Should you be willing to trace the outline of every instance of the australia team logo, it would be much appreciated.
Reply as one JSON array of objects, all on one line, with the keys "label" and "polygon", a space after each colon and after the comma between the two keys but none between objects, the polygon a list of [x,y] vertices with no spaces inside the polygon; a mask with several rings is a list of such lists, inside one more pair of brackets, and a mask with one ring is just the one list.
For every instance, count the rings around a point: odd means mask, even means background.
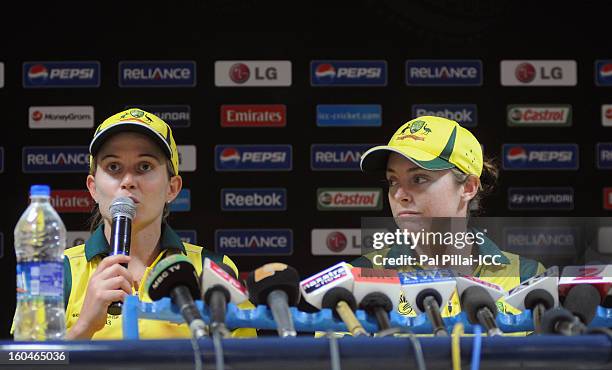
[{"label": "australia team logo", "polygon": [[310,67],[311,86],[387,86],[387,62],[380,60],[366,61],[368,60],[312,60]]},{"label": "australia team logo", "polygon": [[406,60],[406,85],[411,86],[481,86],[483,82],[483,73],[482,62],[479,60]]},{"label": "australia team logo", "polygon": [[216,171],[290,171],[292,168],[292,145],[217,145],[215,148],[215,167]]},{"label": "australia team logo", "polygon": [[578,145],[574,144],[504,144],[502,148],[503,166],[503,170],[577,170],[579,166],[578,151]]},{"label": "australia team logo", "polygon": [[595,63],[595,81],[596,85],[601,86],[612,86],[612,60],[597,60]]},{"label": "australia team logo", "polygon": [[84,88],[99,87],[100,83],[100,63],[96,61],[80,61],[52,62],[41,61],[39,62],[23,62],[23,88]]}]

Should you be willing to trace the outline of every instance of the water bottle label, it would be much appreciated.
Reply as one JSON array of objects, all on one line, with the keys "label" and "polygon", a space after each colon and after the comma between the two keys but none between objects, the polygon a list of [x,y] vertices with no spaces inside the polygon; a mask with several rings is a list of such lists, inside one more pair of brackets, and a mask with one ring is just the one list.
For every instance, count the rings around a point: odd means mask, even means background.
[{"label": "water bottle label", "polygon": [[17,271],[17,295],[18,299],[27,296],[63,296],[63,262],[23,262],[17,264],[16,273]]}]

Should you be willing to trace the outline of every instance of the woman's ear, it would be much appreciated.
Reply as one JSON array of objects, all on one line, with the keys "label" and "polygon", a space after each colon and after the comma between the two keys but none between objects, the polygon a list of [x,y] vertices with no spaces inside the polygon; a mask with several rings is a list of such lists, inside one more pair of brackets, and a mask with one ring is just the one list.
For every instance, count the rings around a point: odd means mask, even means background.
[{"label": "woman's ear", "polygon": [[88,175],[86,179],[86,186],[91,196],[96,203],[97,203],[97,195],[94,176],[90,175]]},{"label": "woman's ear", "polygon": [[480,180],[477,176],[469,175],[465,183],[463,185],[463,192],[461,195],[465,202],[468,202],[475,197],[479,190],[480,186]]},{"label": "woman's ear", "polygon": [[169,203],[173,201],[178,195],[182,188],[182,179],[180,175],[177,175],[170,178],[168,190],[166,198],[166,203]]}]

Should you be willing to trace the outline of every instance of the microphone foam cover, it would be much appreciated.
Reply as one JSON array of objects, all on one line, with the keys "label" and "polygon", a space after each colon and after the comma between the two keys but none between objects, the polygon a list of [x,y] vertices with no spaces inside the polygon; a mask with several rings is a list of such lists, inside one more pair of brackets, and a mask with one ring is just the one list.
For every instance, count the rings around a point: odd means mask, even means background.
[{"label": "microphone foam cover", "polygon": [[558,307],[545,311],[541,318],[541,327],[542,333],[547,334],[559,334],[555,331],[555,327],[558,322],[567,321],[571,322],[575,319],[571,312],[561,307]]},{"label": "microphone foam cover", "polygon": [[421,312],[426,312],[425,308],[424,301],[426,297],[431,296],[435,299],[439,307],[441,308],[442,304],[442,299],[441,295],[437,290],[429,288],[423,290],[418,294],[416,298],[416,302],[417,306]]},{"label": "microphone foam cover", "polygon": [[547,291],[543,289],[536,289],[526,294],[524,301],[525,308],[532,310],[535,306],[539,304],[543,304],[546,310],[553,308],[554,304],[554,297]]},{"label": "microphone foam cover", "polygon": [[136,207],[132,199],[128,197],[118,197],[113,200],[109,208],[110,213],[112,218],[119,216],[124,216],[132,220],[133,220],[136,211]]},{"label": "microphone foam cover", "polygon": [[282,290],[287,294],[289,306],[296,306],[300,300],[299,283],[300,279],[297,270],[285,264],[279,263],[271,263],[262,266],[249,274],[246,283],[251,302],[256,305],[267,305],[267,297],[273,290]]},{"label": "microphone foam cover", "polygon": [[470,324],[478,324],[479,322],[477,316],[479,310],[485,307],[489,308],[492,314],[496,316],[498,311],[495,303],[487,291],[483,288],[479,286],[470,286],[461,294],[461,303],[462,309],[466,311]]},{"label": "microphone foam cover", "polygon": [[571,288],[567,294],[563,306],[569,311],[578,317],[586,326],[590,323],[596,314],[597,306],[601,303],[601,298],[598,289],[591,285],[587,284],[579,284]]},{"label": "microphone foam cover", "polygon": [[165,297],[170,297],[170,292],[175,286],[182,285],[187,286],[194,300],[200,298],[200,290],[198,277],[194,267],[187,257],[181,254],[174,254],[162,259],[154,268],[150,273],[146,282],[146,288],[151,299],[155,301]]},{"label": "microphone foam cover", "polygon": [[341,287],[335,287],[326,292],[322,300],[322,308],[327,308],[331,309],[337,319],[338,315],[335,309],[338,302],[343,301],[348,304],[352,311],[356,311],[356,301],[352,293],[348,289]]},{"label": "microphone foam cover", "polygon": [[388,313],[393,309],[393,305],[391,301],[387,295],[379,292],[374,292],[366,295],[362,300],[359,307],[368,313],[372,315],[377,307],[381,307]]}]

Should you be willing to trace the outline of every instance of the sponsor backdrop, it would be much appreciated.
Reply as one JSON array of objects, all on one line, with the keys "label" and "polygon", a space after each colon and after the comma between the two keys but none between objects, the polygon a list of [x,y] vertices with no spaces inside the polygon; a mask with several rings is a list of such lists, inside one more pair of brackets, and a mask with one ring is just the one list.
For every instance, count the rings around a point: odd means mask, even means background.
[{"label": "sponsor backdrop", "polygon": [[[13,229],[27,202],[29,184],[48,183],[53,189],[52,201],[69,229],[69,246],[87,239],[87,222],[93,202],[85,190],[88,161],[88,146],[94,127],[111,114],[128,107],[139,107],[157,114],[172,126],[179,148],[184,189],[171,207],[170,223],[185,240],[231,255],[242,271],[249,271],[264,263],[278,260],[295,266],[305,277],[340,260],[350,260],[358,255],[360,216],[390,216],[385,183],[358,171],[362,152],[386,141],[401,124],[418,115],[440,115],[457,120],[480,139],[486,156],[495,158],[501,171],[498,188],[484,203],[485,216],[609,216],[612,209],[612,55],[609,50],[570,45],[570,37],[559,19],[539,29],[535,24],[517,29],[510,20],[525,18],[518,6],[511,15],[485,10],[455,14],[452,23],[416,30],[409,11],[392,10],[385,2],[359,2],[344,11],[364,16],[379,26],[371,29],[387,30],[382,36],[361,32],[342,38],[335,33],[346,32],[338,22],[355,18],[330,8],[324,17],[312,9],[304,11],[321,22],[321,33],[307,35],[276,32],[292,23],[281,17],[275,18],[255,6],[244,4],[226,14],[193,22],[196,12],[168,18],[169,26],[158,30],[123,27],[105,38],[102,31],[89,28],[76,38],[90,44],[98,39],[97,47],[82,55],[56,30],[44,45],[15,44],[13,52],[0,55],[0,104],[5,112],[0,140],[0,186],[3,212],[0,221],[0,269],[14,272]],[[496,28],[484,32],[471,21],[475,19],[502,19],[514,32]],[[594,21],[583,24],[590,45],[607,41]],[[239,13],[254,15],[231,32],[224,23]],[[251,33],[252,25],[274,24],[275,33]],[[215,39],[195,25],[218,25]],[[140,35],[120,43],[112,37],[121,33]],[[6,287],[14,287],[14,274],[6,273]],[[132,9],[156,17],[149,8]],[[64,30],[73,37],[75,28]]]}]

